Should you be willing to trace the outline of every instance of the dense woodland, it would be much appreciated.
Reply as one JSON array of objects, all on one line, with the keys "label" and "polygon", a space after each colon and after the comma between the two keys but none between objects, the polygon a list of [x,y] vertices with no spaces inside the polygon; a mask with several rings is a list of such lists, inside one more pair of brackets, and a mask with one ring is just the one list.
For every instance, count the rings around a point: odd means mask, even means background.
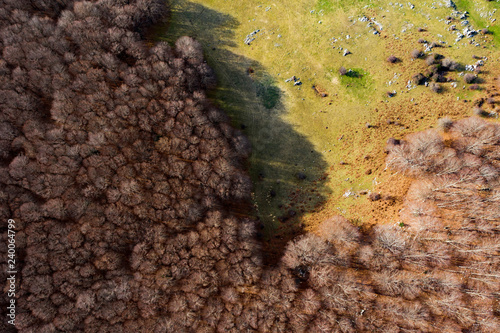
[{"label": "dense woodland", "polygon": [[[17,313],[15,329],[5,321],[6,293],[1,293],[2,332],[385,332],[500,332],[500,243],[498,239],[500,214],[500,127],[476,117],[457,121],[443,119],[438,128],[389,142],[387,165],[416,179],[407,195],[399,225],[379,225],[363,231],[338,215],[323,222],[317,231],[294,238],[287,246],[282,261],[273,267],[263,266],[254,222],[241,213],[249,202],[251,183],[243,167],[251,149],[245,137],[230,126],[228,118],[208,101],[204,92],[215,85],[215,76],[204,61],[200,44],[189,37],[181,37],[173,47],[161,42],[150,46],[143,41],[148,28],[163,18],[167,10],[162,0],[32,1],[2,0],[0,7],[0,219],[15,218],[18,262]],[[0,283],[6,288],[6,224],[2,222]]]}]

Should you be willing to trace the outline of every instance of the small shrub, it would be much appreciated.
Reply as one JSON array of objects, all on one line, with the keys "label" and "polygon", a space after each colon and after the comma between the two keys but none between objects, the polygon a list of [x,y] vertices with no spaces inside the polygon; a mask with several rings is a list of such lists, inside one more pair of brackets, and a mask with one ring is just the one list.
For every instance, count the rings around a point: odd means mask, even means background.
[{"label": "small shrub", "polygon": [[442,86],[438,83],[437,83],[434,82],[429,85],[430,90],[436,93],[441,93],[442,91]]},{"label": "small shrub", "polygon": [[424,28],[420,27],[416,30],[419,32],[424,32],[427,30]]},{"label": "small shrub", "polygon": [[469,86],[469,90],[481,90],[481,87],[477,84],[473,84]]},{"label": "small shrub", "polygon": [[373,192],[368,195],[368,199],[371,201],[377,201],[381,199],[381,195],[379,193],[375,193]]},{"label": "small shrub", "polygon": [[481,31],[482,34],[487,35],[485,34],[490,34],[490,32],[488,28],[483,28]]},{"label": "small shrub", "polygon": [[342,75],[342,76],[347,74],[347,69],[343,66],[341,66],[339,70],[340,75]]},{"label": "small shrub", "polygon": [[441,47],[441,44],[437,42],[433,41],[430,45],[431,48],[440,47]]},{"label": "small shrub", "polygon": [[488,112],[487,112],[481,108],[480,107],[477,107],[473,108],[473,114],[477,116],[484,117],[488,115]]},{"label": "small shrub", "polygon": [[428,56],[425,60],[426,64],[429,66],[430,66],[437,63],[437,61],[433,55]]},{"label": "small shrub", "polygon": [[465,74],[463,78],[464,80],[464,82],[468,84],[473,83],[476,78],[476,76],[474,74],[468,73],[466,74]]},{"label": "small shrub", "polygon": [[411,51],[411,57],[414,59],[420,58],[422,55],[422,54],[421,50],[415,49]]},{"label": "small shrub", "polygon": [[387,60],[390,63],[395,63],[399,61],[399,60],[396,56],[392,55],[388,57]]},{"label": "small shrub", "polygon": [[427,41],[425,39],[421,38],[419,38],[417,42],[421,44],[427,43]]},{"label": "small shrub", "polygon": [[444,132],[448,132],[451,128],[453,125],[453,120],[447,117],[443,118],[440,118],[438,121],[438,125],[437,123],[438,128]]}]

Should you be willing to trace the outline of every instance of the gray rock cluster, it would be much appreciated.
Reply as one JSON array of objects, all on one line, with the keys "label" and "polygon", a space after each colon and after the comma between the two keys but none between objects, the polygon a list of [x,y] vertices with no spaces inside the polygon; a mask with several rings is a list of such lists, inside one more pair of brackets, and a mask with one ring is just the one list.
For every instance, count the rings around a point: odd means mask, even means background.
[{"label": "gray rock cluster", "polygon": [[247,35],[244,41],[244,42],[246,45],[250,45],[255,39],[255,37],[260,30],[261,29],[258,29],[254,31]]},{"label": "gray rock cluster", "polygon": [[457,8],[455,3],[451,0],[445,0],[444,2],[446,7],[455,9],[456,10]]},{"label": "gray rock cluster", "polygon": [[471,27],[469,26],[468,26],[463,29],[463,33],[467,38],[471,38],[476,35],[477,35],[478,32]]},{"label": "gray rock cluster", "polygon": [[301,83],[300,78],[295,77],[297,76],[294,76],[290,77],[291,78],[285,80],[286,83],[290,82],[294,82],[294,86],[298,86],[302,85],[302,81]]}]

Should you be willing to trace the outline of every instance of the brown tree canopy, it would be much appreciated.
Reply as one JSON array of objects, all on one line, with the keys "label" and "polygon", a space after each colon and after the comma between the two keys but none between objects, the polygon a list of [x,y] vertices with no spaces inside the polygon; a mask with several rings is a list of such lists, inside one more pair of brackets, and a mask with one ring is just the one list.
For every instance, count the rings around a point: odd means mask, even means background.
[{"label": "brown tree canopy", "polygon": [[[142,31],[162,17],[166,10],[164,1],[2,1],[1,22],[0,155],[1,219],[15,218],[18,262],[17,329],[24,332],[95,332],[186,331],[214,319],[207,308],[220,306],[238,286],[254,284],[259,276],[260,263],[253,222],[233,216],[225,207],[225,201],[239,202],[248,199],[251,184],[241,165],[250,152],[246,139],[229,125],[229,119],[206,100],[205,89],[215,84],[214,74],[204,61],[200,44],[187,36],[179,39],[174,49],[164,42],[147,48],[141,37]],[[2,226],[2,253],[6,253],[6,228]],[[6,258],[2,257],[2,281],[6,281]],[[2,294],[2,312],[8,299]],[[2,320],[2,332],[10,328]]]}]

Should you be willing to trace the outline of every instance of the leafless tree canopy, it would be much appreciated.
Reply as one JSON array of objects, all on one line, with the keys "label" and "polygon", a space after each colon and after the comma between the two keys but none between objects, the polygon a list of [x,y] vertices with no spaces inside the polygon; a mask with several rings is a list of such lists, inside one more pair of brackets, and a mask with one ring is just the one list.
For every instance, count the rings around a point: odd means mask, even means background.
[{"label": "leafless tree canopy", "polygon": [[[0,42],[0,130],[0,202],[1,220],[16,219],[19,280],[16,328],[23,332],[173,332],[193,331],[201,327],[215,327],[223,304],[239,303],[237,287],[256,283],[260,268],[258,247],[254,240],[254,222],[234,215],[225,208],[225,202],[244,203],[250,194],[251,184],[241,165],[250,152],[247,140],[229,125],[227,117],[207,101],[205,89],[214,85],[214,74],[204,61],[200,44],[189,37],[179,38],[174,49],[162,42],[147,48],[140,34],[166,12],[165,1],[6,1],[1,1]],[[2,223],[2,254],[6,252],[6,228]],[[2,255],[2,285],[6,280],[6,258]],[[1,332],[10,328],[2,318]],[[6,294],[2,293],[2,310],[6,307]]]}]

